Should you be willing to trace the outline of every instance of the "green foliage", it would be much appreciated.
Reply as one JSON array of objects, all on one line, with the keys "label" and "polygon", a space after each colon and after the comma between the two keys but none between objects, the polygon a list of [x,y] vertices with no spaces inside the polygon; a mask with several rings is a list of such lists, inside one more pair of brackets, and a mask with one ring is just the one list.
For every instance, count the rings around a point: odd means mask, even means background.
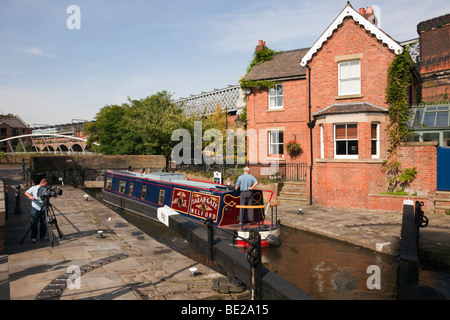
[{"label": "green foliage", "polygon": [[264,46],[264,50],[260,51],[255,51],[253,55],[252,61],[250,63],[248,68],[247,69],[247,75],[255,65],[262,63],[265,61],[272,60],[276,52]]},{"label": "green foliage", "polygon": [[[266,61],[272,60],[274,56],[277,52],[266,47],[261,51],[255,51],[252,59],[247,69],[246,75],[251,71],[253,67]],[[240,81],[241,88],[270,88],[275,86],[275,82],[267,80],[249,80],[245,81]]]},{"label": "green foliage", "polygon": [[130,100],[130,111],[125,118],[130,125],[130,132],[142,138],[143,141],[149,154],[160,154],[169,158],[173,147],[179,142],[171,141],[172,132],[177,129],[185,128],[186,129],[192,128],[190,119],[184,116],[181,107],[177,106],[171,99],[172,95],[165,91],[161,91],[147,98],[138,100]]},{"label": "green foliage", "polygon": [[[171,137],[172,131],[179,128],[183,128],[187,122],[186,117],[182,115],[182,111],[180,107],[174,104],[171,100],[171,95],[164,90],[144,99],[136,100],[129,99],[128,103],[120,105],[111,105],[103,107],[97,114],[95,118],[96,122],[86,123],[84,129],[89,136],[88,145],[99,153],[109,155],[117,154],[122,155],[155,154],[161,154],[169,157],[175,142],[171,142]],[[100,145],[94,145],[93,142],[97,142]]]},{"label": "green foliage", "polygon": [[409,132],[407,124],[410,114],[409,106],[407,96],[407,89],[411,84],[411,72],[414,67],[414,63],[409,54],[408,50],[404,50],[401,54],[397,55],[392,62],[388,71],[387,80],[386,99],[389,105],[388,113],[389,121],[387,126],[388,138],[390,143],[387,151],[388,157],[384,162],[382,167],[387,176],[387,180],[389,184],[388,191],[394,192],[399,187],[404,188],[410,184],[417,176],[417,172],[415,167],[411,169],[406,168],[402,170],[400,160],[401,156],[399,150],[400,146],[404,141]]}]

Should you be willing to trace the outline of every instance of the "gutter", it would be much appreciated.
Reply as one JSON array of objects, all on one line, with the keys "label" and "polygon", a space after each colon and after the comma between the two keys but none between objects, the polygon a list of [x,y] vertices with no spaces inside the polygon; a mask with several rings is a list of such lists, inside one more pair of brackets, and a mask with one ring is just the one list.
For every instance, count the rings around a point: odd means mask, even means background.
[{"label": "gutter", "polygon": [[310,190],[309,205],[312,205],[313,201],[312,200],[312,183],[313,161],[313,143],[312,130],[315,126],[316,119],[312,120],[311,117],[311,69],[310,67],[307,63],[305,66],[308,70],[308,101],[309,107],[308,105],[309,113],[309,122],[307,123],[308,127],[310,130],[310,155],[311,159],[310,170]]}]

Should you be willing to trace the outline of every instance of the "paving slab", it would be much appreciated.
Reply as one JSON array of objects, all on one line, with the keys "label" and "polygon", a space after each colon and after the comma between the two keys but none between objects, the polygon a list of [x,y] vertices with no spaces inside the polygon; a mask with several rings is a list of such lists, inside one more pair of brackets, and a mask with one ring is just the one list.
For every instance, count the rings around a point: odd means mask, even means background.
[{"label": "paving slab", "polygon": [[[29,235],[23,238],[29,226],[29,217],[30,203],[23,195],[21,199],[21,213],[16,215],[10,209],[5,230],[5,256],[0,273],[8,273],[9,291],[9,300],[35,300],[43,292],[51,287],[51,282],[69,272],[69,267],[78,267],[81,271],[102,259],[121,254],[127,257],[90,269],[77,278],[70,279],[69,284],[76,284],[75,279],[79,280],[79,286],[66,286],[58,299],[69,300],[87,299],[98,300],[138,300],[155,299],[159,300],[178,299],[210,299],[219,294],[212,288],[212,279],[224,277],[224,275],[181,254],[144,233],[95,199],[84,200],[84,191],[64,185],[62,196],[50,199],[63,239],[59,238],[57,230],[53,230],[55,245],[51,247],[47,241],[31,242]],[[5,174],[4,170],[1,178],[11,185],[22,183],[20,171],[16,171]],[[189,269],[195,265],[199,270],[198,276],[192,277]],[[98,231],[105,231],[101,238]]]}]

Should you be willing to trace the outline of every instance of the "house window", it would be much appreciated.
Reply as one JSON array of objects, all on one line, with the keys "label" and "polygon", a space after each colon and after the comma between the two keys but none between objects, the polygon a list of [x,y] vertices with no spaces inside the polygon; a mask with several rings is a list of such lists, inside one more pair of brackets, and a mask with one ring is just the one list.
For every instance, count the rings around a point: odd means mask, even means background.
[{"label": "house window", "polygon": [[344,95],[361,94],[361,85],[360,64],[360,60],[353,60],[351,61],[344,61],[338,63],[338,85],[339,95]]},{"label": "house window", "polygon": [[283,155],[283,131],[273,130],[275,131],[269,131],[269,156],[272,155]]},{"label": "house window", "polygon": [[372,158],[377,159],[379,159],[380,155],[380,150],[379,131],[379,124],[377,123],[372,123],[371,126],[371,152]]},{"label": "house window", "polygon": [[335,125],[335,158],[339,158],[356,159],[358,158],[358,143],[357,124],[342,124],[338,125]]},{"label": "house window", "polygon": [[278,84],[273,87],[274,88],[269,88],[269,109],[278,109],[283,107],[283,86],[282,84]]}]

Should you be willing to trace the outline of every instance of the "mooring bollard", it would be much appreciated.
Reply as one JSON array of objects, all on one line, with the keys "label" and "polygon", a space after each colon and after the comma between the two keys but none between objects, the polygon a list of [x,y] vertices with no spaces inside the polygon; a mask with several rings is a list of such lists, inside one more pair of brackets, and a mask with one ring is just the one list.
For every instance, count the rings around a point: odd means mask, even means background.
[{"label": "mooring bollard", "polygon": [[261,236],[258,231],[253,230],[250,234],[249,241],[249,247],[246,253],[246,258],[250,265],[251,285],[251,296],[252,300],[262,300],[262,261],[261,240]]},{"label": "mooring bollard", "polygon": [[208,233],[208,252],[209,258],[211,262],[214,261],[214,247],[213,249],[214,243],[214,231],[213,220],[210,218],[208,218],[205,222],[206,227],[207,225]]}]

